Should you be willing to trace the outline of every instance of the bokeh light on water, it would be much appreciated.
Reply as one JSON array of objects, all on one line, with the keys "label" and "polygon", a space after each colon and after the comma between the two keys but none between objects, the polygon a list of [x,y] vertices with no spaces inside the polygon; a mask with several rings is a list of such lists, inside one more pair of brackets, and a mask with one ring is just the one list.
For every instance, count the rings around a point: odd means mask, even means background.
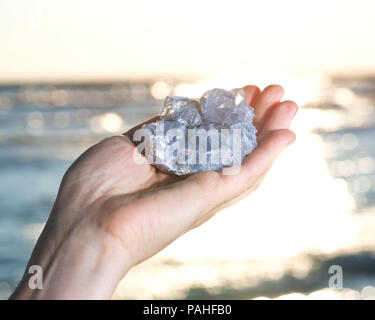
[{"label": "bokeh light on water", "polygon": [[[375,148],[373,143],[375,135],[375,81],[370,78],[340,78],[320,73],[293,74],[282,72],[253,72],[254,80],[241,73],[193,81],[163,78],[140,82],[92,84],[5,86],[0,88],[0,298],[6,298],[19,280],[36,239],[49,213],[62,175],[74,159],[89,146],[106,136],[122,132],[159,112],[162,98],[167,94],[200,96],[205,90],[214,87],[233,88],[249,83],[256,83],[262,87],[270,80],[284,85],[287,99],[295,99],[302,106],[291,128],[297,132],[297,142],[286,150],[269,173],[262,186],[249,197],[235,205],[224,210],[203,226],[190,232],[148,261],[134,268],[119,286],[113,298],[231,298],[330,299],[371,298],[375,281],[375,240],[373,233],[375,226]],[[328,289],[328,270],[331,265],[341,265],[344,272],[344,290]]]}]

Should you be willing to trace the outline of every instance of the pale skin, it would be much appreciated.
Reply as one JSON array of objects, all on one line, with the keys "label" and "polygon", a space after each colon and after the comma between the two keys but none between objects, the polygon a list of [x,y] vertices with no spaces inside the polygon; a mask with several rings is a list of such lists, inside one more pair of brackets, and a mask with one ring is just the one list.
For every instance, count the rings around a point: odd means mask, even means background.
[{"label": "pale skin", "polygon": [[[35,247],[24,276],[11,298],[16,299],[110,299],[118,284],[131,268],[154,255],[186,232],[201,225],[221,209],[245,197],[258,187],[265,175],[281,152],[295,141],[295,134],[288,128],[299,107],[292,101],[282,101],[283,87],[273,84],[261,91],[254,85],[244,87],[247,102],[254,107],[256,116],[255,123],[258,130],[258,146],[243,162],[239,174],[230,175],[214,172],[204,172],[184,178],[179,178],[161,172],[145,161],[142,165],[134,161],[134,156],[141,157],[131,140],[134,129],[124,134],[108,138],[91,147],[78,158],[64,175],[55,203],[45,227]],[[43,290],[30,290],[28,283],[31,275],[27,271],[31,265],[40,265],[43,270]]]}]

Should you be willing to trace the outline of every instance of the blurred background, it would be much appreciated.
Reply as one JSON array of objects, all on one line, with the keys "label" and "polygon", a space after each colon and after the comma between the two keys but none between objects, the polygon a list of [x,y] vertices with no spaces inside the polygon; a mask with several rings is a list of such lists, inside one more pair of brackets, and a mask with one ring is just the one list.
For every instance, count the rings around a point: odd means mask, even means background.
[{"label": "blurred background", "polygon": [[[296,100],[301,107],[292,128],[297,134],[297,142],[283,154],[259,189],[242,202],[221,212],[205,225],[185,235],[153,258],[131,270],[114,295],[114,299],[233,299],[279,298],[284,299],[353,299],[375,297],[375,41],[374,0],[325,1],[180,1],[10,0],[0,0],[0,299],[6,299],[19,281],[36,240],[49,214],[63,174],[75,158],[89,146],[106,136],[122,132],[160,112],[163,97],[170,94],[199,97],[205,90],[215,87],[231,88],[257,83],[262,89],[266,84],[279,83],[285,87],[286,98]],[[329,267],[333,265],[342,266],[344,290],[329,289]]]}]

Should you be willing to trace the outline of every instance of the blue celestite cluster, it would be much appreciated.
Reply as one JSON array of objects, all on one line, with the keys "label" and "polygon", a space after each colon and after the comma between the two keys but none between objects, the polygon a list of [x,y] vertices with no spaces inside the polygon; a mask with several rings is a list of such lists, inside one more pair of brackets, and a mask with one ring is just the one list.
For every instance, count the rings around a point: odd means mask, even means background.
[{"label": "blue celestite cluster", "polygon": [[[217,88],[208,91],[199,99],[192,99],[185,97],[170,96],[166,97],[159,121],[147,124],[142,128],[150,131],[148,144],[152,149],[152,159],[147,159],[162,171],[180,175],[185,175],[205,171],[219,171],[224,167],[229,167],[242,162],[245,156],[249,154],[257,145],[256,134],[257,130],[253,124],[254,115],[254,109],[246,103],[243,89],[233,89],[229,91]],[[178,152],[175,145],[179,146]]]}]

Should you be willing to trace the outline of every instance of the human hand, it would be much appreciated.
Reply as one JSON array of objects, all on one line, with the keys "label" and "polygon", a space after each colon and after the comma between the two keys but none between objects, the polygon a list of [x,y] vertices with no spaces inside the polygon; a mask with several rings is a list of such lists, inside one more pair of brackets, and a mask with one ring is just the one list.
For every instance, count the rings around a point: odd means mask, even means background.
[{"label": "human hand", "polygon": [[255,86],[245,86],[246,101],[255,108],[255,124],[258,130],[258,147],[243,161],[239,175],[225,175],[212,171],[195,174],[186,178],[177,177],[163,173],[145,161],[141,164],[134,161],[134,157],[143,158],[138,152],[131,140],[134,132],[140,125],[125,134],[108,138],[90,148],[78,158],[65,174],[55,203],[50,216],[33,252],[29,265],[40,265],[44,272],[43,290],[31,290],[27,285],[29,274],[26,272],[12,298],[83,299],[92,298],[97,299],[110,298],[119,282],[131,267],[154,255],[181,235],[211,218],[217,211],[249,194],[258,186],[276,158],[287,146],[294,142],[296,136],[288,128],[298,108],[293,101],[280,102],[284,90],[278,85],[272,85],[261,91]]}]

